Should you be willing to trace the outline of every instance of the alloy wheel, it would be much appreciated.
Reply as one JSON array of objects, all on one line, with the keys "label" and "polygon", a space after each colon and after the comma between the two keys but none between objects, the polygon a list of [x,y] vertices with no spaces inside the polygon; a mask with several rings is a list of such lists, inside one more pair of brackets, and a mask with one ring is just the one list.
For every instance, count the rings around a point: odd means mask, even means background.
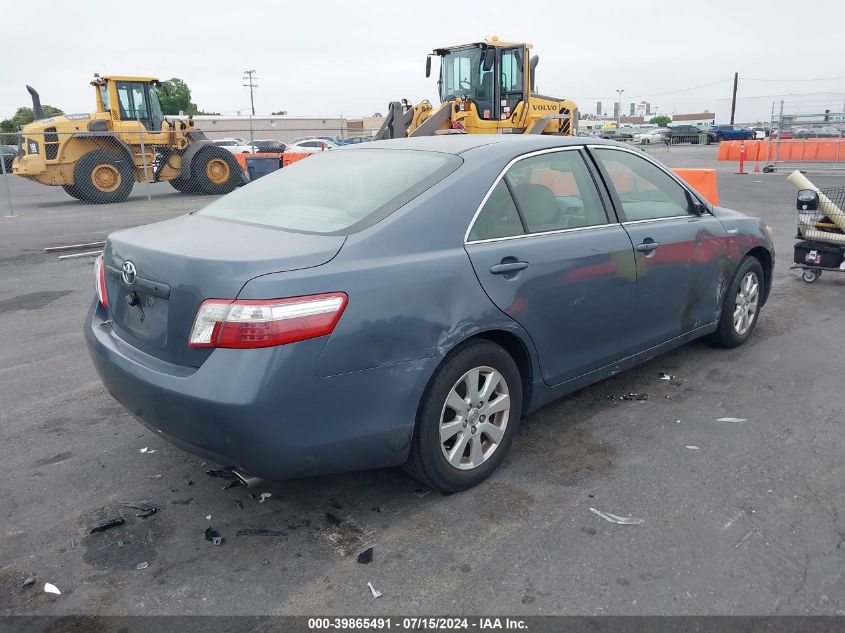
[{"label": "alloy wheel", "polygon": [[468,470],[476,468],[490,458],[502,441],[508,423],[511,404],[507,382],[499,371],[487,366],[481,366],[466,372],[451,388],[442,409],[439,428],[442,453],[448,462],[457,469]]},{"label": "alloy wheel", "polygon": [[757,275],[753,272],[748,272],[743,278],[740,284],[735,300],[735,307],[733,315],[733,323],[736,333],[741,336],[745,335],[754,323],[754,319],[758,309],[759,299],[759,281]]}]

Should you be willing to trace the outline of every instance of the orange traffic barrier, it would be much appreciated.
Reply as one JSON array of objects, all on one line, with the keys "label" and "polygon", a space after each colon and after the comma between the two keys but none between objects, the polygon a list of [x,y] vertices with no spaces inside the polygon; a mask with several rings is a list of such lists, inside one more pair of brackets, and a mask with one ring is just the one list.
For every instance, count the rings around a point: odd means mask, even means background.
[{"label": "orange traffic barrier", "polygon": [[724,141],[719,144],[718,152],[717,156],[717,160],[722,161],[729,160],[728,155],[730,146],[734,141]]},{"label": "orange traffic barrier", "polygon": [[683,169],[677,168],[671,170],[685,181],[698,192],[707,200],[715,205],[719,205],[717,177],[717,173],[715,169]]},{"label": "orange traffic barrier", "polygon": [[247,171],[246,158],[247,154],[234,154],[235,158],[239,164],[242,170],[245,172]]},{"label": "orange traffic barrier", "polygon": [[282,160],[283,168],[297,161],[308,157],[311,153],[287,153],[287,152],[282,155]]}]

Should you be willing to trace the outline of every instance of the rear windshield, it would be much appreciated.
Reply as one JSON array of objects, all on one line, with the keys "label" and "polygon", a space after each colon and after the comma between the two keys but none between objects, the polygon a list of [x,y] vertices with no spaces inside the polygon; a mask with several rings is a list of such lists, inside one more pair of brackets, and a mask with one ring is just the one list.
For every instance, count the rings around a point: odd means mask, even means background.
[{"label": "rear windshield", "polygon": [[463,162],[455,155],[407,150],[357,149],[353,150],[330,150],[313,155],[255,181],[217,200],[199,211],[200,215],[288,230],[322,234],[345,234],[366,228],[393,212],[455,170]]}]

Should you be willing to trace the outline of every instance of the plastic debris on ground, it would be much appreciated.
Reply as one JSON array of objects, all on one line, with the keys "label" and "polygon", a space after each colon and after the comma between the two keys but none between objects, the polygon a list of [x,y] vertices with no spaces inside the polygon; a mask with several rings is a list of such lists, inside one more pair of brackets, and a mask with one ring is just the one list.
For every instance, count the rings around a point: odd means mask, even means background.
[{"label": "plastic debris on ground", "polygon": [[368,564],[373,561],[373,556],[374,548],[370,546],[369,548],[359,553],[357,557],[357,562],[360,564]]},{"label": "plastic debris on ground", "polygon": [[690,450],[699,450],[701,449],[697,446],[693,445],[687,445],[686,448]]},{"label": "plastic debris on ground", "polygon": [[729,417],[725,417],[717,419],[717,421],[722,422],[731,422],[735,423],[746,422],[747,420],[743,418]]},{"label": "plastic debris on ground", "polygon": [[264,503],[268,498],[272,497],[272,493],[264,492],[260,494],[258,503]]},{"label": "plastic debris on ground", "polygon": [[139,448],[139,453],[144,454],[152,454],[156,452],[156,449],[148,449],[148,447],[144,447],[140,449]]},{"label": "plastic debris on ground", "polygon": [[262,566],[263,565],[269,565],[271,560],[265,559],[261,561]]},{"label": "plastic debris on ground", "polygon": [[375,589],[371,582],[366,583],[371,591],[373,598],[378,598],[382,596],[381,592]]},{"label": "plastic debris on ground", "polygon": [[141,518],[147,518],[158,512],[159,508],[158,507],[147,502],[134,501],[124,503],[124,507],[140,510],[141,511],[134,516]]},{"label": "plastic debris on ground", "polygon": [[591,507],[588,509],[595,514],[609,522],[622,525],[636,525],[643,524],[645,520],[632,517],[624,517],[600,511]]},{"label": "plastic debris on ground", "polygon": [[217,546],[222,545],[223,541],[223,538],[218,531],[211,527],[208,527],[204,533],[206,540]]},{"label": "plastic debris on ground", "polygon": [[632,392],[632,393],[625,394],[619,397],[620,400],[629,401],[643,401],[648,400],[648,393],[636,393]]},{"label": "plastic debris on ground", "polygon": [[236,536],[286,536],[286,531],[279,529],[250,528],[237,529]]},{"label": "plastic debris on ground", "polygon": [[91,534],[105,531],[111,528],[116,527],[125,523],[125,519],[121,516],[119,516],[107,520],[100,523],[95,526],[91,529],[89,533]]},{"label": "plastic debris on ground", "polygon": [[667,381],[672,380],[674,376],[671,375],[664,372],[661,372],[660,377],[661,380],[665,380]]},{"label": "plastic debris on ground", "polygon": [[146,562],[141,562],[136,565],[136,570],[143,570],[148,568],[150,563]]},{"label": "plastic debris on ground", "polygon": [[160,479],[164,476],[161,474],[156,474],[154,475],[147,475],[146,477],[150,479]]},{"label": "plastic debris on ground", "polygon": [[45,583],[44,588],[44,592],[53,594],[57,595],[61,595],[61,591],[54,585],[51,583]]},{"label": "plastic debris on ground", "polygon": [[17,587],[20,589],[26,588],[34,585],[36,581],[36,576],[28,576],[26,579],[19,583],[18,583]]},{"label": "plastic debris on ground", "polygon": [[211,519],[212,521],[212,516],[213,515],[209,514],[206,516],[206,520],[210,521]]},{"label": "plastic debris on ground", "polygon": [[233,471],[225,469],[211,469],[206,471],[206,474],[211,477],[221,478],[226,479],[236,479],[236,476]]}]

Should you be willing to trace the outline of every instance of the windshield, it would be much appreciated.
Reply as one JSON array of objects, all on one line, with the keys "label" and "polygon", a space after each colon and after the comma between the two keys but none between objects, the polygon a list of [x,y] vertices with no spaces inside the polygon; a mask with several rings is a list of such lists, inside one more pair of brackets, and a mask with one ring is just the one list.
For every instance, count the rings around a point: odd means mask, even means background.
[{"label": "windshield", "polygon": [[402,150],[357,149],[318,153],[252,183],[216,201],[199,211],[200,215],[295,231],[323,234],[345,234],[360,230],[377,222],[405,204],[456,169],[462,162],[458,157],[442,153]]}]

